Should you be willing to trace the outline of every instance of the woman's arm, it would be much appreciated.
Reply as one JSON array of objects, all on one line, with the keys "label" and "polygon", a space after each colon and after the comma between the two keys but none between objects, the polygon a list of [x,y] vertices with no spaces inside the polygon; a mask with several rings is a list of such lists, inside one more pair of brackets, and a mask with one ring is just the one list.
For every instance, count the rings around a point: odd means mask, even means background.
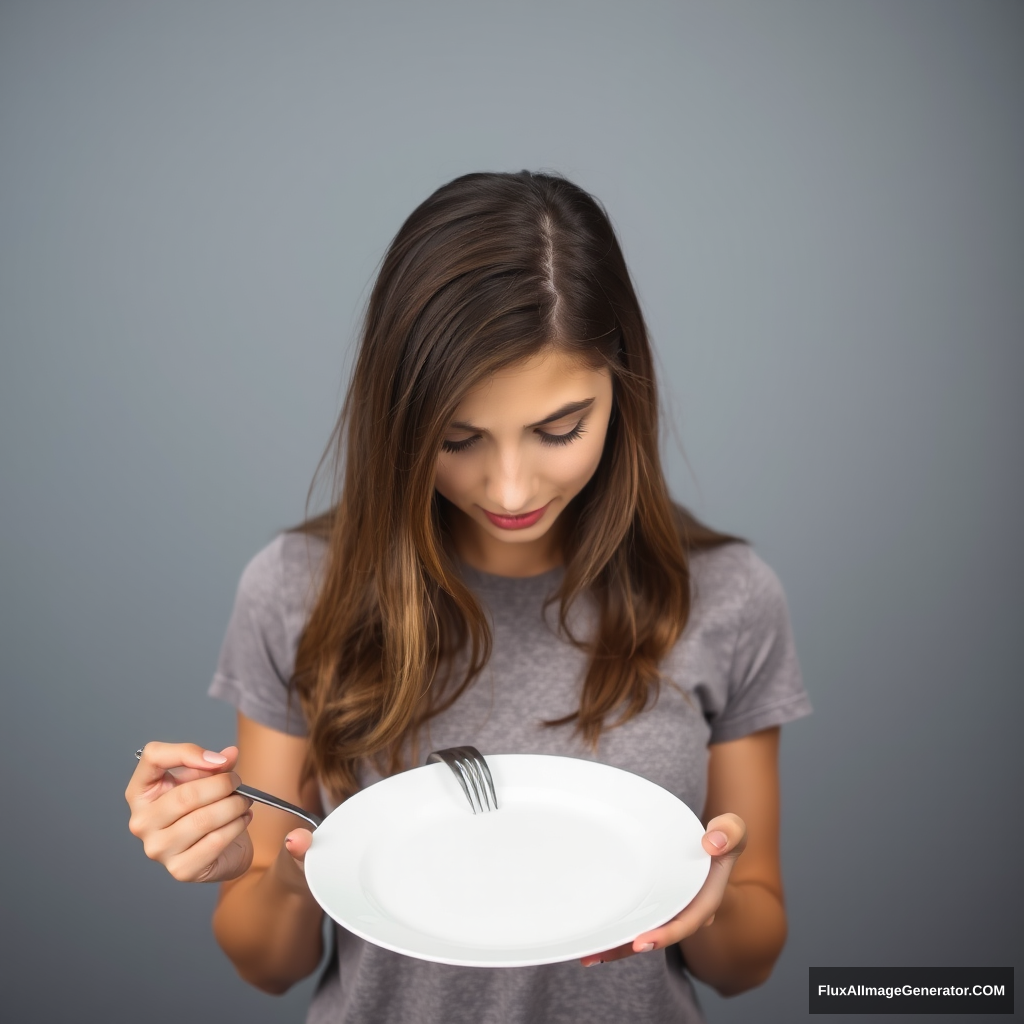
[{"label": "woman's arm", "polygon": [[[253,861],[248,871],[237,879],[222,883],[212,925],[217,941],[245,980],[267,993],[280,994],[315,970],[323,953],[322,912],[306,885],[301,863],[285,847],[285,836],[297,828],[298,819],[286,812],[256,804],[248,830],[253,844]],[[235,770],[243,782],[299,805],[315,813],[323,814],[315,781],[301,788],[299,783],[308,741],[273,730],[238,714],[238,759]]]},{"label": "woman's arm", "polygon": [[778,765],[779,727],[774,727],[743,738],[711,746],[704,821],[708,822],[731,811],[746,824],[746,846],[729,873],[722,901],[709,926],[701,928],[680,942],[689,972],[724,995],[738,994],[767,980],[785,942],[787,931],[779,852],[779,794]]}]

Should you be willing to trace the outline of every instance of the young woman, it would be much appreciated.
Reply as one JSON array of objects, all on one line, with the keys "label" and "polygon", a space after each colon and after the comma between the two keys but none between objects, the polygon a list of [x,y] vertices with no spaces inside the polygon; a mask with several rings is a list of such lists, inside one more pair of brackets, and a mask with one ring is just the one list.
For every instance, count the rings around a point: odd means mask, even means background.
[{"label": "young woman", "polygon": [[641,774],[681,797],[701,816],[712,867],[703,889],[676,918],[619,948],[576,962],[508,970],[449,967],[394,954],[334,927],[335,946],[310,1010],[310,1021],[390,1022],[700,1021],[690,974],[724,993],[740,992],[766,980],[787,935],[779,861],[778,733],[780,724],[808,713],[781,589],[775,576],[747,545],[703,526],[669,498],[659,459],[656,387],[651,349],[636,295],[610,222],[593,198],[561,177],[524,173],[466,175],[439,189],[410,216],[390,246],[369,302],[359,356],[334,440],[336,493],[330,511],[277,538],[251,561],[242,578],[211,692],[238,708],[238,744],[215,753],[189,744],[149,743],[127,790],[132,831],[176,879],[221,882],[214,934],[243,977],[264,991],[281,993],[316,969],[323,953],[322,914],[304,882],[303,858],[312,836],[289,816],[231,794],[239,779],[321,813],[385,775],[422,763],[429,750],[470,743],[486,753],[549,753],[594,759]]}]

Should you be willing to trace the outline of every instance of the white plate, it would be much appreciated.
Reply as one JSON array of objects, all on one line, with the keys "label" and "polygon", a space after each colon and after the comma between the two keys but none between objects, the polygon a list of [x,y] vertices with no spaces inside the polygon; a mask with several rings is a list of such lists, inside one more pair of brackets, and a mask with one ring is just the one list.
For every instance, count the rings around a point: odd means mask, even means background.
[{"label": "white plate", "polygon": [[599,763],[546,755],[487,755],[500,806],[497,811],[474,815],[456,778],[445,764],[434,763],[393,776],[357,793],[332,812],[317,830],[304,862],[309,889],[329,916],[353,933],[384,948],[429,961],[462,966],[516,967],[572,960],[626,943],[675,916],[697,894],[709,871],[710,859],[700,843],[705,830],[691,810],[673,794],[637,775]]}]

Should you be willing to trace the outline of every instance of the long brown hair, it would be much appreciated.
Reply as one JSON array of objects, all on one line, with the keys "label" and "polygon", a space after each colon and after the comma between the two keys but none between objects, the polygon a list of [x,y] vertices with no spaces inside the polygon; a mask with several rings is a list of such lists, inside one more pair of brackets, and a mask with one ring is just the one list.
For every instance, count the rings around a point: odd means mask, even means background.
[{"label": "long brown hair", "polygon": [[[590,655],[578,711],[548,726],[572,724],[595,747],[602,730],[641,713],[658,695],[659,663],[681,635],[690,609],[689,553],[733,540],[700,524],[669,497],[658,453],[658,404],[652,354],[639,303],[611,224],[595,198],[563,178],[523,171],[517,174],[470,173],[438,189],[409,216],[390,245],[370,297],[354,372],[328,452],[335,488],[330,510],[296,528],[327,541],[319,591],[298,646],[293,682],[310,729],[310,773],[315,773],[338,800],[356,791],[358,763],[373,759],[385,773],[402,769],[404,756],[415,757],[418,727],[453,704],[490,658],[491,637],[484,613],[460,575],[448,523],[449,503],[434,490],[435,466],[443,435],[464,395],[494,374],[552,348],[612,374],[614,401],[603,454],[594,476],[564,511],[564,575],[558,594],[561,624],[568,640]],[[597,600],[599,626],[595,637],[572,637],[566,620],[570,606],[586,590]],[[468,654],[461,680],[450,669],[458,651]]]}]

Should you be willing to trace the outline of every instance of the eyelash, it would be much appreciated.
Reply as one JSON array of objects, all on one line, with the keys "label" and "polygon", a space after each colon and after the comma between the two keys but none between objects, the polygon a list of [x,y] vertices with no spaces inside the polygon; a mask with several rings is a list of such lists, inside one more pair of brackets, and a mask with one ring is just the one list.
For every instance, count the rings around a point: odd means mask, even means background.
[{"label": "eyelash", "polygon": [[[583,428],[585,421],[581,419],[573,429],[563,435],[554,435],[538,432],[542,444],[549,446],[562,446],[573,442],[586,432]],[[441,447],[444,452],[453,454],[465,451],[479,440],[479,435],[460,441],[442,440]]]}]

